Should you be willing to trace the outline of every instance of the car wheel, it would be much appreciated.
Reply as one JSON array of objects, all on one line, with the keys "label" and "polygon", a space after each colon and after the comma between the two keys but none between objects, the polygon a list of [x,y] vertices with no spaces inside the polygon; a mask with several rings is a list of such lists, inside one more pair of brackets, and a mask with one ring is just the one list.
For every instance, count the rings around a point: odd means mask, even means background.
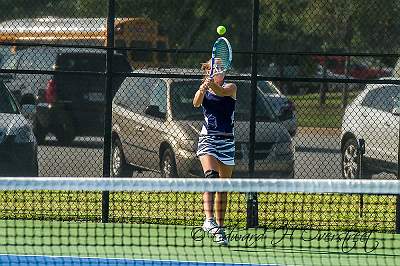
[{"label": "car wheel", "polygon": [[34,160],[28,164],[21,165],[16,176],[23,177],[38,177],[39,175],[39,170],[38,163],[37,159],[35,160]]},{"label": "car wheel", "polygon": [[173,152],[170,148],[167,148],[163,153],[161,160],[160,166],[161,170],[161,174],[163,178],[174,178],[178,177],[175,156]]},{"label": "car wheel", "polygon": [[75,133],[75,129],[73,124],[71,120],[68,118],[64,118],[62,121],[62,123],[58,125],[60,127],[56,130],[55,135],[57,139],[61,144],[66,145],[70,144],[75,138],[76,137]]},{"label": "car wheel", "polygon": [[33,165],[32,177],[38,177],[39,175],[39,168],[37,160],[36,160]]},{"label": "car wheel", "polygon": [[126,162],[121,142],[117,137],[113,142],[112,147],[112,152],[111,171],[111,175],[115,177],[132,177],[133,171],[131,166]]},{"label": "car wheel", "polygon": [[293,169],[292,171],[288,173],[287,178],[290,179],[295,179],[295,172]]},{"label": "car wheel", "polygon": [[342,151],[342,158],[341,163],[342,167],[342,177],[348,179],[355,179],[360,177],[360,164],[359,166],[360,159],[358,151],[358,145],[357,140],[353,138],[346,141]]},{"label": "car wheel", "polygon": [[45,130],[37,119],[34,119],[34,121],[32,123],[33,128],[32,129],[35,136],[36,140],[38,144],[43,144],[47,134],[46,130]]}]

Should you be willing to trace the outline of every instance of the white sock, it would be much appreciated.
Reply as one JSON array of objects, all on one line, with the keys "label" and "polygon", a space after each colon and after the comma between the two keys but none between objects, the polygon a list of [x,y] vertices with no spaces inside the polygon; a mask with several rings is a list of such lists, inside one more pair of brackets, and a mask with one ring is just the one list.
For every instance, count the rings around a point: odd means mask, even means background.
[{"label": "white sock", "polygon": [[208,222],[214,221],[214,217],[209,217],[211,218],[206,218],[206,221],[210,221]]}]

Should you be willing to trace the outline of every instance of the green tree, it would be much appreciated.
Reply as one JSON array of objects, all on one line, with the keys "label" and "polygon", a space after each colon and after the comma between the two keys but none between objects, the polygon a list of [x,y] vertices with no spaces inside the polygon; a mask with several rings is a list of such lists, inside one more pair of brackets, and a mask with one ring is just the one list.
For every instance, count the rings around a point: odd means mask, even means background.
[{"label": "green tree", "polygon": [[[400,1],[396,0],[285,0],[260,0],[259,49],[265,51],[321,51],[324,43],[328,51],[395,52],[399,52],[400,24]],[[218,25],[225,25],[228,29],[226,36],[230,39],[235,51],[251,49],[252,10],[253,0],[184,0],[115,0],[116,12],[116,17],[145,17],[158,21],[163,32],[169,37],[171,48],[209,49],[213,41],[217,36],[215,30]],[[0,0],[0,20],[20,18],[49,16],[70,17],[103,17],[107,15],[108,0],[35,0],[34,2],[25,0]],[[235,56],[235,64],[249,65],[249,55],[239,55]],[[294,61],[294,57],[280,58],[280,61]],[[205,58],[209,55],[201,55]]]},{"label": "green tree", "polygon": [[48,16],[71,17],[78,17],[82,15],[79,11],[79,6],[85,5],[86,0],[65,1],[55,0],[35,0],[34,2],[25,0],[0,0],[0,10],[3,10],[0,14],[0,20],[2,21],[11,19],[26,18],[41,17]]},{"label": "green tree", "polygon": [[[122,17],[146,17],[159,22],[161,30],[169,37],[171,48],[198,49],[210,51],[213,42],[217,38],[216,29],[218,25],[224,25],[228,28],[226,35],[230,40],[235,51],[251,48],[251,29],[252,5],[248,5],[253,1],[225,0],[218,1],[210,0],[199,1],[195,0],[140,0],[136,1],[122,0],[117,0],[116,4],[117,16]],[[181,62],[187,61],[186,65],[198,66],[200,61],[205,61],[210,55],[209,51],[205,54],[196,54],[174,55]],[[250,56],[237,56],[234,61],[235,66],[248,65],[249,60],[245,61]]]},{"label": "green tree", "polygon": [[327,44],[327,49],[333,51],[337,50],[342,51],[385,52],[390,52],[397,51],[399,46],[400,30],[400,22],[398,18],[400,14],[400,2],[397,0],[373,0],[369,1],[363,0],[310,0],[308,5],[304,13],[305,22],[303,27],[310,29],[320,35],[323,43]]},{"label": "green tree", "polygon": [[308,2],[307,0],[292,1],[290,0],[262,0],[260,4],[260,25],[259,29],[260,39],[260,49],[274,51],[302,51],[311,49],[314,42],[310,42],[309,40],[313,32],[303,26],[305,22],[303,14]]},{"label": "green tree", "polygon": [[[400,19],[399,21],[400,13],[400,1],[396,0],[373,0],[368,2],[368,4],[363,3],[357,11],[357,17],[359,18],[357,26],[357,30],[359,34],[357,37],[357,50],[380,53],[396,53],[400,52]],[[389,66],[393,66],[397,58],[389,57],[384,57],[380,60]]]}]

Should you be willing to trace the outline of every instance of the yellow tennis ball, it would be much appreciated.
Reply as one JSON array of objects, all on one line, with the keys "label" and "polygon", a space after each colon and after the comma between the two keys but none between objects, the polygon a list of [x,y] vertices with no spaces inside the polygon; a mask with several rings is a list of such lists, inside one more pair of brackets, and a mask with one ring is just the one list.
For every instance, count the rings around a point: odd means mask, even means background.
[{"label": "yellow tennis ball", "polygon": [[222,26],[218,26],[217,28],[217,32],[220,36],[221,35],[225,34],[226,30],[226,28],[225,27],[221,25]]}]

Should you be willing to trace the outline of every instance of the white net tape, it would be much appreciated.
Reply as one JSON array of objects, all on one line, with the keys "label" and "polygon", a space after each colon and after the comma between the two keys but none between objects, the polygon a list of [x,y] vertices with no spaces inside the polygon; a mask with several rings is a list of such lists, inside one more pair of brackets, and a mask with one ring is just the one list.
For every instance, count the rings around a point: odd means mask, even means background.
[{"label": "white net tape", "polygon": [[267,192],[288,193],[292,192],[307,193],[327,193],[382,194],[393,195],[400,194],[400,182],[396,180],[348,180],[336,179],[332,180],[298,179],[203,179],[199,178],[187,179],[130,178],[96,178],[45,177],[41,178],[0,178],[0,190],[57,190],[80,191],[157,191],[196,192],[214,191],[227,192]]}]

